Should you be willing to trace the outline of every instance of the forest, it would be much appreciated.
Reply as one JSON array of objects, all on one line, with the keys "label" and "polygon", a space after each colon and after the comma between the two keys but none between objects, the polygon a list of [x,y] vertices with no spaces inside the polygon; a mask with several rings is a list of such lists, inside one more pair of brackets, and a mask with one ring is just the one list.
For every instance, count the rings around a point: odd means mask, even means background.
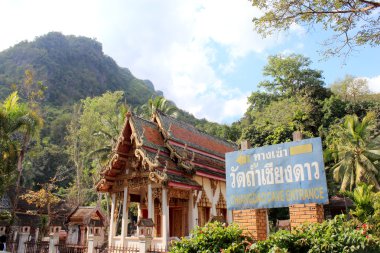
[{"label": "forest", "polygon": [[[106,164],[128,111],[148,119],[153,111],[158,109],[169,115],[194,125],[200,130],[238,144],[245,139],[254,147],[292,141],[292,133],[300,130],[305,138],[320,136],[323,141],[330,195],[352,190],[362,182],[374,185],[375,191],[380,191],[380,95],[370,92],[366,80],[347,75],[333,83],[325,84],[322,70],[311,68],[312,62],[309,58],[297,54],[269,56],[262,72],[265,79],[258,84],[259,90],[253,91],[247,99],[248,108],[243,117],[230,125],[224,125],[197,118],[187,112],[176,107],[175,103],[166,99],[161,91],[156,91],[151,81],[136,79],[128,69],[118,67],[114,60],[102,53],[102,45],[95,40],[83,37],[65,36],[59,33],[50,33],[30,42],[22,42],[0,53],[0,160],[0,195],[14,188],[17,195],[27,191],[22,197],[29,200],[42,209],[64,200],[69,206],[92,205],[99,201],[106,207],[107,196],[97,195],[93,185],[99,180],[101,168]],[[39,204],[41,197],[48,201]]]}]

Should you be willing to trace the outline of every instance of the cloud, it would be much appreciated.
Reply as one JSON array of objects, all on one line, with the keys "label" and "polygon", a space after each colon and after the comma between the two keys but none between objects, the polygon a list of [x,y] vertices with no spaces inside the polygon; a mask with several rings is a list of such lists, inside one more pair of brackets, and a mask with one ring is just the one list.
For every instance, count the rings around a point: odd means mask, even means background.
[{"label": "cloud", "polygon": [[[105,50],[111,55],[117,55],[117,62],[124,66],[128,66],[137,77],[150,79],[158,90],[163,90],[166,97],[173,101],[180,107],[200,118],[204,117],[212,121],[225,122],[232,118],[236,119],[243,115],[246,109],[246,94],[231,84],[223,81],[223,75],[234,73],[237,61],[252,53],[260,53],[277,43],[277,38],[262,39],[253,30],[252,17],[258,13],[251,5],[249,1],[225,1],[208,0],[204,1],[162,1],[158,2],[146,1],[130,1],[127,7],[123,9],[123,15],[116,12],[107,22],[122,23],[124,32],[119,34],[117,40],[113,39],[105,44]],[[218,55],[224,55],[224,61],[219,63]],[[112,6],[107,5],[108,11],[112,13]],[[107,48],[107,44],[113,46]],[[149,10],[145,7],[149,5]],[[124,19],[124,15],[129,19]],[[116,33],[107,31],[112,34]]]},{"label": "cloud", "polygon": [[[59,31],[65,34],[81,35],[95,38],[102,43],[105,53],[114,58],[119,65],[129,68],[136,77],[151,80],[157,89],[162,90],[167,98],[175,102],[179,107],[192,113],[198,117],[220,122],[226,122],[240,117],[245,111],[247,94],[232,84],[224,81],[224,75],[234,75],[239,62],[250,54],[265,54],[267,49],[274,47],[284,40],[284,35],[263,39],[253,31],[252,17],[260,15],[258,10],[252,7],[250,2],[245,0],[193,0],[189,1],[113,0],[108,1],[92,0],[74,1],[76,0],[58,1],[41,0],[37,1],[9,1],[0,1],[0,9],[5,10],[0,17],[0,23],[13,25],[0,27],[2,38],[0,42],[0,50],[25,39],[30,40],[51,31]],[[289,33],[302,34],[302,28],[294,26]],[[217,57],[223,55],[223,62]]]},{"label": "cloud", "polygon": [[368,83],[368,84],[370,91],[377,93],[380,93],[380,75],[378,76],[377,76],[370,78],[364,78],[367,79]]}]

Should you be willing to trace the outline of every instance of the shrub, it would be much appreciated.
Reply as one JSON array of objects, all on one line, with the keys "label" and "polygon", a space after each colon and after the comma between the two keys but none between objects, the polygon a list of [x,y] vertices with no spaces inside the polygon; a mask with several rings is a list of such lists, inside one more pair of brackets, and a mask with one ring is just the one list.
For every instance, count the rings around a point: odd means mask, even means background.
[{"label": "shrub", "polygon": [[233,253],[245,252],[246,247],[248,243],[242,235],[242,230],[236,225],[225,226],[225,225],[219,222],[211,222],[202,227],[196,227],[192,232],[190,238],[183,238],[179,241],[174,243],[170,251],[172,253],[214,253],[216,252]]},{"label": "shrub", "polygon": [[255,243],[251,247],[251,252],[257,253],[266,252],[280,252],[293,252],[291,253],[305,252],[313,253],[326,252],[380,252],[380,243],[379,238],[370,233],[366,224],[361,224],[357,219],[346,221],[344,214],[336,217],[332,220],[325,221],[322,223],[316,223],[303,225],[291,232],[287,231],[280,231],[270,236],[268,240]]}]

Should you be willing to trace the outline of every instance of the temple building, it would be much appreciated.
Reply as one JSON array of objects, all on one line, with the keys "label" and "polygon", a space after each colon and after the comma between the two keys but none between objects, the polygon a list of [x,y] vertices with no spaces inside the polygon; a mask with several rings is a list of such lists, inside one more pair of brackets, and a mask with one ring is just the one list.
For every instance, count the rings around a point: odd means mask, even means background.
[{"label": "temple building", "polygon": [[[231,213],[226,208],[225,159],[225,153],[237,150],[237,146],[218,138],[209,135],[184,122],[168,116],[157,110],[150,121],[134,116],[128,113],[122,130],[108,166],[103,170],[101,179],[96,187],[99,192],[108,192],[112,200],[108,244],[110,246],[132,247],[139,242],[139,231],[135,225],[140,220],[144,218],[152,219],[154,224],[152,244],[156,247],[166,248],[170,241],[187,235],[197,225],[202,226],[211,219],[216,217],[228,222],[232,220]],[[137,221],[128,210],[131,205],[137,207]]]}]

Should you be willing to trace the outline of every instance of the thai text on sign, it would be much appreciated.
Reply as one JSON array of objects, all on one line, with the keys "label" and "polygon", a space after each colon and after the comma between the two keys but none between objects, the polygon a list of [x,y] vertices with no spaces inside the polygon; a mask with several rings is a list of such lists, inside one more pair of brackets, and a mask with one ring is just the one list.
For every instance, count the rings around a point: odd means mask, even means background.
[{"label": "thai text on sign", "polygon": [[294,204],[299,204],[314,203],[323,204],[328,203],[328,196],[326,178],[325,174],[322,150],[321,138],[313,138],[300,141],[285,143],[240,151],[226,153],[227,208],[235,210],[240,209],[285,207]]}]

